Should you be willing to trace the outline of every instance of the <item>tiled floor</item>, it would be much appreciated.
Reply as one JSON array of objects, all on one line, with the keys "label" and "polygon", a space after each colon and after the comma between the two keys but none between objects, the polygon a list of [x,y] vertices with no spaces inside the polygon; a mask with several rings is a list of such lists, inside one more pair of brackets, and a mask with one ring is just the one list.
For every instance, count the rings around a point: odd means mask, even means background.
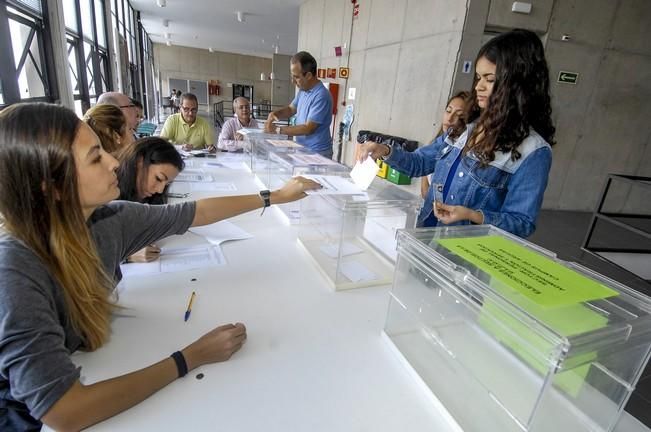
[{"label": "tiled floor", "polygon": [[[592,216],[592,213],[561,211],[543,210],[539,217],[537,230],[528,240],[554,252],[562,259],[577,262],[589,268],[643,293],[651,297],[651,283],[640,278],[588,252],[580,250]],[[651,366],[648,365],[627,405],[626,410],[647,426],[651,428]]]}]

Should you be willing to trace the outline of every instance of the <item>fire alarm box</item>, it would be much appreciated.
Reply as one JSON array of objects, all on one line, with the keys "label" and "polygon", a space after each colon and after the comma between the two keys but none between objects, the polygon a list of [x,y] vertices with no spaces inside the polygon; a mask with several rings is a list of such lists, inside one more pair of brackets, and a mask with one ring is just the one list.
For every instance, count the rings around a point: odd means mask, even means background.
[{"label": "fire alarm box", "polygon": [[210,80],[208,84],[208,89],[209,95],[218,95],[220,94],[220,90],[219,81],[217,80]]},{"label": "fire alarm box", "polygon": [[338,98],[339,88],[339,84],[330,82],[323,82],[323,83],[329,91],[331,95],[332,99],[333,115],[337,115]]}]

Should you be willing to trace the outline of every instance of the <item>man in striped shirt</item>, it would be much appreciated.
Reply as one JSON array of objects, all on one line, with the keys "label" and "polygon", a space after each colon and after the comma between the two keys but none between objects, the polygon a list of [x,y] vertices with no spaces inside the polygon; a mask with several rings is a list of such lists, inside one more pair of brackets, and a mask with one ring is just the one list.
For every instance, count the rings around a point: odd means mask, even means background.
[{"label": "man in striped shirt", "polygon": [[236,132],[243,128],[258,128],[258,124],[256,120],[251,117],[250,104],[248,99],[243,97],[238,97],[233,102],[233,107],[234,117],[225,122],[220,133],[217,146],[219,150],[234,152],[244,150],[245,142],[241,134]]}]

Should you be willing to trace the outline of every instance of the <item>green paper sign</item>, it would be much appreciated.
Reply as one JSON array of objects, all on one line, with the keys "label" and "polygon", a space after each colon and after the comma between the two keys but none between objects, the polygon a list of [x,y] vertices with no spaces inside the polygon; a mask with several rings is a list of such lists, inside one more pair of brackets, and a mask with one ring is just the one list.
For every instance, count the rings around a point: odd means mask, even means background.
[{"label": "green paper sign", "polygon": [[555,307],[582,303],[587,301],[601,299],[618,295],[618,292],[607,287],[509,240],[499,236],[483,236],[479,237],[438,239],[438,243],[455,254],[463,258],[510,288],[542,307]]}]

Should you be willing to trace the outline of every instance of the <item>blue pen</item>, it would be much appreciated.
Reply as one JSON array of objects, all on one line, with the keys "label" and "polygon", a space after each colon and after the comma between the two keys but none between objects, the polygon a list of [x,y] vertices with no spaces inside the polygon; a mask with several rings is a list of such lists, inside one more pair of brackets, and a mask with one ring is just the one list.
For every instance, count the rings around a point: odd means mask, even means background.
[{"label": "blue pen", "polygon": [[187,322],[190,316],[194,299],[195,299],[196,293],[193,291],[191,295],[187,309],[184,316],[184,321],[186,321]]}]

